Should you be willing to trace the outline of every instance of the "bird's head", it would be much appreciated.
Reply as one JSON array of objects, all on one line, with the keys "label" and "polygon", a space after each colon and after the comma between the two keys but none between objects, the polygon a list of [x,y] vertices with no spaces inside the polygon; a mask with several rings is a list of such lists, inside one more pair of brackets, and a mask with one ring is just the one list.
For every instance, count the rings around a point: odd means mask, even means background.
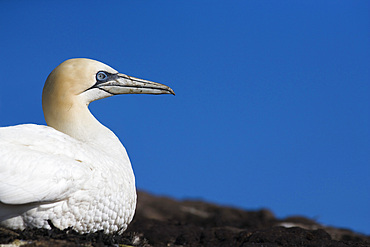
[{"label": "bird's head", "polygon": [[121,94],[174,94],[173,90],[167,86],[162,84],[140,79],[119,73],[109,66],[96,60],[81,58],[77,58],[75,59],[70,59],[62,63],[51,72],[46,81],[43,91],[43,99],[45,100],[51,97],[59,96],[64,99],[67,97],[83,96],[87,103],[114,95]]},{"label": "bird's head", "polygon": [[86,107],[90,102],[111,96],[121,94],[174,94],[174,91],[169,87],[165,85],[133,77],[119,73],[109,66],[100,62],[91,59],[79,58],[64,61],[51,72],[46,81],[43,89],[42,102],[45,118],[48,125],[55,126],[61,121],[66,122],[69,120],[64,118],[72,117],[65,113],[79,107]]}]

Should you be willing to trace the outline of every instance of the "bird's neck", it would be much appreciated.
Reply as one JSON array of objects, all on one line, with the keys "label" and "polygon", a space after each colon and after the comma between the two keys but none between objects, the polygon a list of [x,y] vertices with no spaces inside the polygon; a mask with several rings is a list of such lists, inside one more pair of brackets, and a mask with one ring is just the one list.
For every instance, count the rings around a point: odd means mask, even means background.
[{"label": "bird's neck", "polygon": [[127,155],[125,150],[121,143],[114,133],[98,121],[91,113],[86,105],[82,104],[75,104],[68,108],[64,108],[64,110],[58,109],[58,115],[51,118],[49,118],[45,115],[46,123],[51,127],[89,145],[107,153],[112,156],[118,156]]}]

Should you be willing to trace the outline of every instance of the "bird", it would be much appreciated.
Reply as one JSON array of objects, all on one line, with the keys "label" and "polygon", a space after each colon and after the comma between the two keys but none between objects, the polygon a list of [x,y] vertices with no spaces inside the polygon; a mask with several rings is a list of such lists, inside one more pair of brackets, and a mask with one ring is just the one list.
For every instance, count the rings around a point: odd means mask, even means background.
[{"label": "bird", "polygon": [[171,88],[162,84],[133,77],[120,73],[104,63],[89,58],[75,58],[64,61],[50,73],[45,82],[42,94],[42,104],[46,125],[24,124],[0,128],[0,226],[12,229],[39,228],[51,229],[55,227],[62,230],[71,229],[81,234],[102,231],[106,234],[121,234],[126,230],[134,215],[137,201],[135,178],[128,154],[117,136],[94,117],[88,107],[90,102],[120,94],[175,94]]}]

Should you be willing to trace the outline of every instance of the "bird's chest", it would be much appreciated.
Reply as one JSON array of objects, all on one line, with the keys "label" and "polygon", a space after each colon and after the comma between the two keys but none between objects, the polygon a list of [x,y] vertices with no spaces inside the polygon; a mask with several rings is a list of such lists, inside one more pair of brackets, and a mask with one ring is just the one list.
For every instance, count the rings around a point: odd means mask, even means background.
[{"label": "bird's chest", "polygon": [[136,193],[133,174],[129,172],[117,171],[110,173],[103,169],[92,170],[91,176],[81,189],[72,194],[65,202],[52,209],[53,213],[53,224],[62,229],[71,226],[76,230],[80,232],[92,232],[102,230],[106,233],[110,233],[115,232],[121,229],[126,229],[128,225],[132,220],[136,205]]}]

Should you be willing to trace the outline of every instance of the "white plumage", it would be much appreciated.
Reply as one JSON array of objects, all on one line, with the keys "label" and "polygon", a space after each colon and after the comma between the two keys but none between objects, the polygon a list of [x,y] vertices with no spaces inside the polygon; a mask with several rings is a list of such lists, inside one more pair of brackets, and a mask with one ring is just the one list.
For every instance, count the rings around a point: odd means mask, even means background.
[{"label": "white plumage", "polygon": [[136,205],[135,179],[128,156],[125,149],[113,132],[99,123],[88,110],[88,104],[92,101],[118,94],[135,93],[149,93],[154,94],[173,93],[172,89],[164,85],[123,75],[106,65],[90,59],[72,59],[66,61],[53,70],[46,81],[43,92],[43,106],[45,118],[48,126],[29,124],[0,128],[0,225],[14,229],[22,229],[26,227],[51,228],[49,221],[56,227],[63,229],[70,227],[81,233],[93,232],[102,230],[106,233],[123,232],[132,220]]}]

